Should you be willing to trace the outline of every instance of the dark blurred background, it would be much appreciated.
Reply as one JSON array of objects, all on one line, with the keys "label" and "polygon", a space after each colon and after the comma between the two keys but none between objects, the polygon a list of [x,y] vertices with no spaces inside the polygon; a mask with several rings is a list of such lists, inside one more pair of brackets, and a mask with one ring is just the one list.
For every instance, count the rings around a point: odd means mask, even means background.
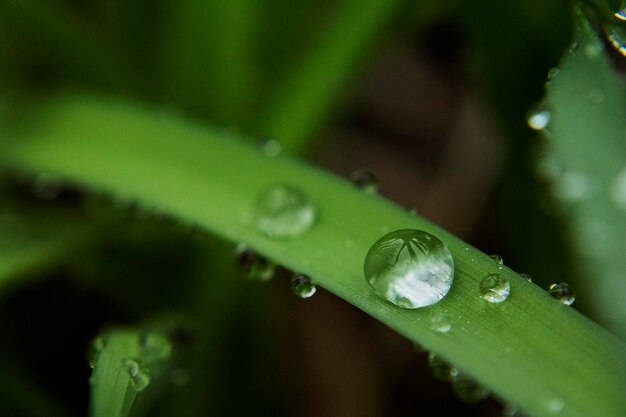
[{"label": "dark blurred background", "polygon": [[[543,141],[526,124],[526,112],[542,98],[547,71],[556,65],[572,38],[572,6],[564,0],[458,1],[242,1],[5,0],[0,3],[0,85],[3,102],[70,89],[123,97],[171,112],[179,112],[213,126],[233,130],[261,146],[269,139],[281,143],[283,153],[292,153],[347,179],[355,169],[367,169],[377,176],[379,194],[427,218],[484,251],[502,256],[507,267],[531,275],[537,286],[564,279],[575,284],[577,277],[570,263],[558,210],[546,195],[546,182],[536,175],[535,163]],[[233,246],[162,216],[146,215],[134,204],[111,201],[65,185],[42,195],[31,179],[4,172],[0,195],[22,209],[25,224],[53,212],[87,221],[96,231],[57,259],[20,273],[21,278],[3,289],[0,300],[0,416],[71,416],[86,415],[90,370],[87,360],[90,340],[107,325],[136,324],[163,317],[180,323],[178,372],[150,412],[150,416],[258,415],[339,416],[414,416],[437,415],[501,416],[503,406],[493,399],[469,405],[456,398],[449,384],[431,377],[425,353],[358,310],[320,289],[314,297],[304,301],[292,296],[288,283],[289,272],[282,270],[267,284],[246,280],[237,269]],[[587,312],[583,296],[575,307]],[[290,101],[291,90],[301,94]]]}]

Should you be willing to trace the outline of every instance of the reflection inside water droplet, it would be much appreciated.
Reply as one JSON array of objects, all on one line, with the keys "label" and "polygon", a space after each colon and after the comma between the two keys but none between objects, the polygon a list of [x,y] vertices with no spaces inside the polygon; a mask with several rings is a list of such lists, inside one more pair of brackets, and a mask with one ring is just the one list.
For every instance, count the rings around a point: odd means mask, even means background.
[{"label": "reflection inside water droplet", "polygon": [[454,275],[454,265],[451,253],[441,241],[427,232],[409,229],[404,229],[387,234],[374,243],[367,254],[365,259],[364,270],[365,278],[370,285],[378,294],[399,307],[412,309],[426,306],[436,303],[444,297],[450,289]]},{"label": "reflection inside water droplet", "polygon": [[310,278],[303,274],[297,274],[292,278],[291,283],[291,288],[293,293],[300,298],[304,299],[312,297],[316,291],[316,286],[312,282]]},{"label": "reflection inside water droplet", "polygon": [[510,293],[510,285],[509,280],[497,273],[492,273],[483,278],[480,283],[480,292],[483,299],[491,303],[500,303],[506,300]]},{"label": "reflection inside water droplet", "polygon": [[549,288],[549,294],[563,304],[568,306],[573,304],[575,300],[575,294],[572,288],[566,283],[562,282],[557,284],[551,284]]}]

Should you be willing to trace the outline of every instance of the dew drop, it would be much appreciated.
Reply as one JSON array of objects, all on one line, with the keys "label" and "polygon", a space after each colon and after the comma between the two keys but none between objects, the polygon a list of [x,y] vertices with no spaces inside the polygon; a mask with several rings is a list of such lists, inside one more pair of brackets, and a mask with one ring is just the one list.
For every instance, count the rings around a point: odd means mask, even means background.
[{"label": "dew drop", "polygon": [[140,337],[140,345],[142,357],[150,361],[167,359],[171,355],[172,347],[168,339],[162,334],[154,332],[145,332]]},{"label": "dew drop", "polygon": [[128,373],[131,379],[131,384],[135,391],[139,392],[144,390],[149,385],[150,381],[150,377],[146,370],[142,368],[138,360],[130,358],[122,361],[124,368]]},{"label": "dew drop", "polygon": [[428,364],[430,368],[432,374],[437,380],[444,381],[450,381],[452,377],[452,368],[449,364],[434,353],[429,351],[428,358]]},{"label": "dew drop", "polygon": [[282,145],[278,141],[271,139],[264,142],[263,147],[263,152],[269,157],[276,157],[281,154],[282,150]]},{"label": "dew drop", "polygon": [[621,209],[626,210],[626,168],[624,168],[617,176],[612,185],[611,190],[611,196],[615,204]]},{"label": "dew drop", "polygon": [[626,33],[619,27],[615,26],[611,26],[605,30],[607,38],[609,42],[621,55],[626,56]]},{"label": "dew drop", "polygon": [[443,333],[443,334],[447,333],[451,330],[452,326],[450,321],[447,316],[441,313],[436,313],[431,316],[431,329],[438,333]]},{"label": "dew drop", "polygon": [[549,294],[563,304],[568,306],[573,304],[575,300],[575,294],[573,290],[569,284],[563,282],[557,284],[555,283],[550,285],[549,290]]},{"label": "dew drop", "polygon": [[532,278],[530,274],[524,273],[520,273],[519,275],[527,281],[530,282],[532,282]]},{"label": "dew drop", "polygon": [[487,389],[468,376],[461,372],[456,372],[453,376],[451,383],[453,389],[458,398],[467,403],[476,403],[481,401],[488,397],[490,393]]},{"label": "dew drop", "polygon": [[553,414],[557,414],[561,412],[563,409],[565,405],[563,400],[559,398],[551,399],[548,405],[548,411]]},{"label": "dew drop", "polygon": [[275,264],[251,249],[244,245],[239,245],[236,249],[235,253],[238,267],[247,278],[257,281],[266,282],[270,280],[275,275]]},{"label": "dew drop", "polygon": [[377,179],[375,175],[371,172],[367,170],[363,169],[357,169],[351,173],[350,177],[353,184],[358,188],[369,194],[377,194]]},{"label": "dew drop", "polygon": [[480,292],[483,299],[491,303],[500,303],[506,300],[510,293],[510,284],[508,280],[500,274],[492,273],[483,278],[480,283]]},{"label": "dew drop", "polygon": [[494,260],[497,264],[501,265],[505,264],[503,263],[503,259],[500,255],[494,254],[493,254],[489,256],[492,260]]},{"label": "dew drop", "polygon": [[551,115],[548,109],[542,102],[541,104],[537,105],[530,110],[527,116],[527,123],[530,128],[534,130],[540,131],[546,128],[550,120]]},{"label": "dew drop", "polygon": [[364,266],[364,274],[367,281],[378,294],[399,307],[413,309],[434,304],[441,300],[450,290],[454,276],[454,264],[452,256],[447,247],[436,237],[424,231],[407,229],[392,232],[382,237],[373,244],[366,256]]},{"label": "dew drop", "polygon": [[317,216],[317,210],[315,206],[302,191],[294,187],[282,184],[275,184],[264,189],[259,195],[256,201],[256,225],[258,230],[269,237],[280,239],[294,237],[300,235],[308,230],[313,226]]},{"label": "dew drop", "polygon": [[90,361],[89,359],[89,365],[91,369],[94,369],[96,365],[96,361],[95,359],[91,359]]},{"label": "dew drop", "polygon": [[307,276],[303,274],[296,274],[291,281],[291,288],[293,293],[300,298],[305,299],[312,297],[316,291],[316,286],[312,283],[311,279]]}]

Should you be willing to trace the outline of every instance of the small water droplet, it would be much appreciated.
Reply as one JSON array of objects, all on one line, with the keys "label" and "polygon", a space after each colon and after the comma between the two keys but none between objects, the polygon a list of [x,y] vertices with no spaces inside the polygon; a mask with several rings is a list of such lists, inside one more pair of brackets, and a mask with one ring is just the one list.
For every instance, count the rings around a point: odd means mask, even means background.
[{"label": "small water droplet", "polygon": [[587,197],[591,190],[591,183],[588,176],[582,172],[574,171],[569,171],[562,174],[554,184],[553,189],[554,195],[558,198],[568,201],[578,201]]},{"label": "small water droplet", "polygon": [[316,286],[312,282],[310,278],[305,275],[301,274],[296,274],[291,281],[291,288],[293,293],[297,296],[303,299],[310,298],[315,294],[316,290]]},{"label": "small water droplet", "polygon": [[594,89],[590,90],[587,96],[589,100],[592,104],[599,104],[603,101],[604,97],[604,93],[599,89]]},{"label": "small water droplet", "polygon": [[548,72],[547,76],[548,80],[551,80],[559,74],[560,70],[558,67],[552,67]]},{"label": "small water droplet", "polygon": [[282,146],[279,141],[273,140],[267,140],[263,145],[263,152],[269,157],[277,157],[282,151]]},{"label": "small water droplet", "polygon": [[432,330],[438,333],[443,333],[443,334],[447,333],[451,330],[452,326],[451,322],[447,316],[441,313],[436,313],[431,316],[431,330]]},{"label": "small water droplet", "polygon": [[297,236],[307,231],[314,225],[317,215],[317,210],[315,206],[302,191],[291,186],[280,184],[275,184],[264,189],[257,198],[255,207],[256,211],[256,225],[258,230],[269,237],[276,238],[289,238]]},{"label": "small water droplet", "polygon": [[94,369],[96,365],[96,361],[95,359],[91,359],[90,361],[89,359],[89,365],[91,369]]},{"label": "small water droplet", "polygon": [[433,352],[429,352],[428,357],[428,364],[430,368],[432,374],[437,380],[444,381],[450,381],[452,377],[452,367],[445,361]]},{"label": "small water droplet", "polygon": [[506,300],[510,293],[510,284],[508,280],[500,274],[492,273],[483,278],[480,283],[480,292],[483,299],[491,303],[500,303]]},{"label": "small water droplet", "polygon": [[559,398],[551,399],[548,405],[548,411],[553,414],[557,414],[561,412],[564,408],[565,405],[563,400]]},{"label": "small water droplet", "polygon": [[521,275],[519,276],[525,279],[526,281],[531,282],[532,282],[532,278],[530,274],[524,273],[518,274]]},{"label": "small water droplet", "polygon": [[167,358],[171,355],[172,347],[168,339],[162,334],[154,332],[146,332],[140,335],[140,342],[141,354],[144,359],[148,361],[162,360]]},{"label": "small water droplet", "polygon": [[244,245],[239,245],[236,249],[236,256],[239,269],[244,273],[246,277],[256,281],[267,282],[274,276],[275,270],[275,264],[251,249]]},{"label": "small water droplet", "polygon": [[452,256],[447,247],[436,237],[424,231],[407,229],[392,232],[382,237],[373,244],[366,256],[364,266],[365,279],[378,294],[399,307],[413,309],[434,304],[441,300],[450,290],[454,276],[454,264]]},{"label": "small water droplet", "polygon": [[550,285],[549,290],[549,294],[560,302],[565,305],[572,305],[575,300],[575,294],[573,290],[569,284],[563,282],[557,284],[555,283]]},{"label": "small water droplet", "polygon": [[43,173],[36,176],[33,184],[32,189],[34,195],[41,200],[48,201],[56,199],[60,194],[63,188],[63,184],[62,180],[58,177],[54,175],[47,173]]},{"label": "small water droplet", "polygon": [[537,105],[530,110],[527,116],[527,123],[530,128],[534,130],[540,131],[546,128],[550,120],[551,115],[546,105],[542,103]]},{"label": "small water droplet", "polygon": [[458,398],[467,403],[476,403],[481,401],[488,397],[490,393],[487,389],[465,374],[461,372],[457,372],[453,377],[451,384],[454,391]]},{"label": "small water droplet", "polygon": [[623,210],[626,210],[626,167],[619,172],[611,187],[611,195],[612,199],[617,206]]},{"label": "small water droplet", "polygon": [[150,377],[146,369],[143,368],[139,361],[135,359],[129,358],[122,361],[124,368],[128,373],[131,379],[131,384],[135,391],[140,392],[144,390],[149,385],[150,381]]},{"label": "small water droplet", "polygon": [[102,351],[106,345],[105,339],[102,337],[98,337],[94,339],[92,343],[92,346],[95,352],[98,353]]},{"label": "small water droplet", "polygon": [[489,256],[492,260],[494,260],[497,264],[501,265],[505,264],[503,263],[503,259],[500,255],[494,254],[493,254]]},{"label": "small water droplet", "polygon": [[353,184],[358,188],[369,194],[377,194],[377,180],[375,175],[371,172],[367,170],[363,169],[357,169],[351,173],[350,177]]}]

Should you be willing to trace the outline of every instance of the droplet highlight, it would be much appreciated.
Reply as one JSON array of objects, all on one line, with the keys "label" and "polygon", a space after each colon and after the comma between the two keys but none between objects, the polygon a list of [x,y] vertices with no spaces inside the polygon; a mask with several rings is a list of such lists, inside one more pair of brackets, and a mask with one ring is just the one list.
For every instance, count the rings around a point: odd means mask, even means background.
[{"label": "droplet highlight", "polygon": [[575,300],[575,294],[573,290],[569,284],[563,282],[556,284],[558,283],[551,284],[548,291],[551,296],[556,299],[563,304],[568,306],[573,304]]},{"label": "droplet highlight", "polygon": [[297,274],[292,278],[291,283],[291,288],[293,293],[300,298],[305,299],[312,297],[316,291],[316,286],[309,277],[303,274]]},{"label": "droplet highlight", "polygon": [[540,131],[544,129],[548,126],[550,119],[551,115],[546,105],[542,103],[531,108],[527,115],[526,120],[529,127],[534,130]]},{"label": "droplet highlight", "polygon": [[269,237],[278,239],[295,237],[307,231],[314,225],[317,215],[317,208],[302,191],[292,186],[281,184],[276,184],[266,188],[258,195],[255,206],[255,220],[257,229],[262,233]]},{"label": "droplet highlight", "polygon": [[377,294],[401,308],[414,309],[434,304],[441,300],[450,290],[454,276],[454,264],[452,256],[448,249],[438,238],[424,231],[409,229],[405,229],[392,232],[382,237],[373,244],[366,256],[364,266],[364,274],[367,281]]},{"label": "droplet highlight", "polygon": [[480,292],[483,299],[491,303],[500,303],[506,300],[510,294],[510,284],[507,278],[497,273],[492,273],[483,278],[480,283]]}]

